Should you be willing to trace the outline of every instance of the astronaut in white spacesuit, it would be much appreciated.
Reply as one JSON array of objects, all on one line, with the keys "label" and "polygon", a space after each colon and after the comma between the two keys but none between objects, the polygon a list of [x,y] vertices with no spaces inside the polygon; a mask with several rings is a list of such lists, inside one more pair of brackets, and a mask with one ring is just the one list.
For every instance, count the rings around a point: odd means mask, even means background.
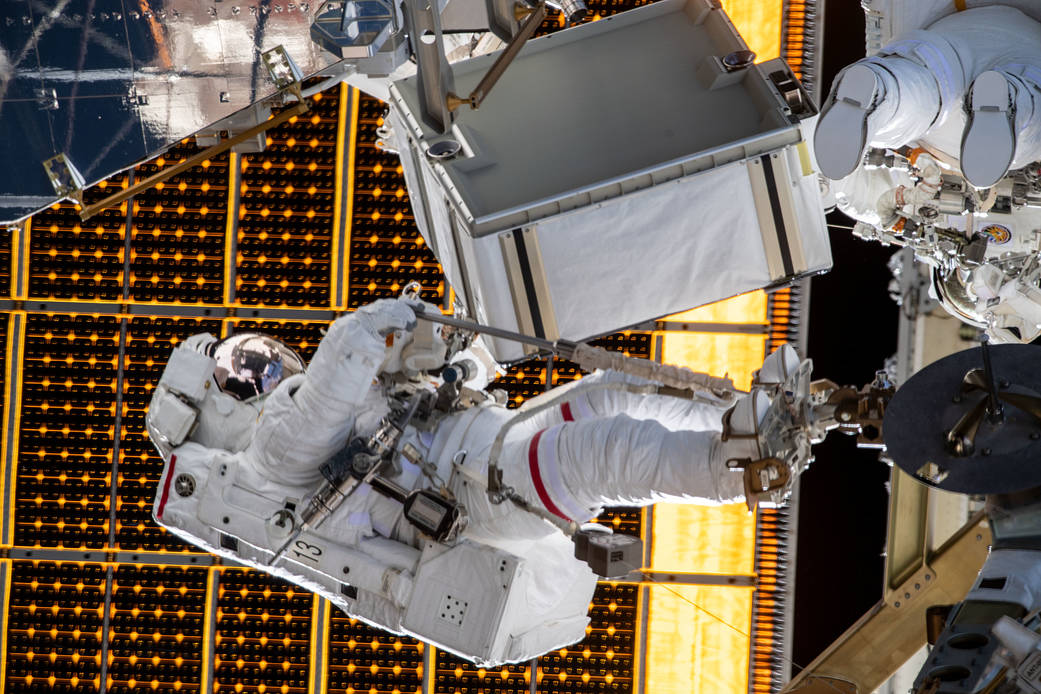
[{"label": "astronaut in white spacesuit", "polygon": [[[599,373],[539,398],[548,406],[506,430],[515,413],[489,400],[481,390],[468,391],[476,405],[413,418],[394,449],[397,485],[406,489],[434,488],[463,507],[469,522],[451,543],[434,543],[406,520],[400,503],[361,484],[322,524],[298,537],[288,535],[303,503],[323,484],[322,466],[351,441],[370,436],[393,411],[395,396],[381,376],[391,364],[432,367],[427,353],[388,348],[388,338],[409,346],[417,318],[406,299],[377,301],[333,322],[308,367],[289,348],[267,337],[242,333],[219,341],[208,335],[193,336],[175,349],[154,394],[147,418],[149,433],[167,463],[157,491],[153,515],[160,524],[203,548],[287,578],[324,595],[354,616],[387,629],[416,636],[483,664],[519,661],[584,638],[596,576],[574,556],[572,544],[552,523],[511,503],[493,504],[487,491],[489,456],[496,455],[505,485],[542,512],[565,523],[585,524],[607,504],[643,505],[662,500],[717,504],[745,499],[745,476],[727,468],[728,459],[755,460],[765,457],[755,433],[770,401],[761,388],[737,401],[701,401],[653,394],[655,384],[639,383],[648,395],[614,387],[635,381],[616,373]],[[767,358],[759,379],[781,382],[800,362],[788,346]],[[721,441],[721,415],[730,407],[730,438]],[[289,537],[292,541],[284,557],[272,563],[273,551]]]},{"label": "astronaut in white spacesuit", "polygon": [[[860,237],[913,248],[917,259],[932,267],[934,293],[944,308],[959,319],[984,330],[997,342],[1029,342],[1041,334],[1041,245],[1036,233],[1041,217],[1041,23],[1017,8],[992,4],[950,14],[922,29],[909,31],[839,74],[824,104],[814,137],[815,156],[838,208],[858,222],[852,233]],[[887,12],[915,14],[915,3],[890,3]]]},{"label": "astronaut in white spacesuit", "polygon": [[967,180],[980,189],[993,185],[1009,171],[1041,159],[1041,24],[1013,7],[991,6],[954,13],[921,30],[912,31],[883,47],[876,55],[858,61],[841,72],[824,104],[814,138],[817,159],[823,174],[834,180],[844,179],[862,163],[867,146],[893,149],[915,143],[961,170]]}]

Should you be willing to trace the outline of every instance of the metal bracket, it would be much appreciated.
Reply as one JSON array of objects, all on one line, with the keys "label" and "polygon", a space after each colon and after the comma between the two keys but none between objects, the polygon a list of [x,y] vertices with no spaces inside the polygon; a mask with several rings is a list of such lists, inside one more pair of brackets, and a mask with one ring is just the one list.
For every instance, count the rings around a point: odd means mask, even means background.
[{"label": "metal bracket", "polygon": [[519,29],[519,21],[516,15],[515,8],[517,4],[516,0],[484,0],[488,17],[488,28],[495,36],[505,42],[509,42],[517,33]]},{"label": "metal bracket", "polygon": [[[129,198],[193,167],[205,160],[213,157],[264,132],[308,111],[309,106],[302,94],[301,85],[302,73],[282,46],[280,45],[261,54],[269,75],[282,94],[289,92],[296,97],[297,103],[269,119],[236,135],[232,136],[161,171],[91,205],[83,205],[81,191],[78,198],[74,194],[58,193],[77,200],[81,205],[80,217],[85,221],[107,207],[121,203]],[[84,181],[62,154],[44,163],[53,184],[55,179],[48,164],[62,158],[77,178],[81,189]]]},{"label": "metal bracket", "polygon": [[421,111],[424,122],[443,134],[452,127],[453,118],[445,96],[455,91],[454,75],[445,55],[439,15],[436,5],[427,0],[406,0],[403,4],[408,29],[417,64],[417,77]]},{"label": "metal bracket", "polygon": [[51,183],[57,195],[63,198],[71,198],[82,205],[82,192],[85,185],[84,179],[66,155],[62,153],[44,161],[42,164]]},{"label": "metal bracket", "polygon": [[446,94],[446,102],[449,110],[453,111],[460,106],[467,105],[476,110],[519,53],[527,41],[541,24],[546,15],[545,3],[540,3],[527,16],[524,22],[468,97],[462,98],[450,91]]},{"label": "metal bracket", "polygon": [[890,591],[885,598],[886,604],[896,609],[906,608],[909,604],[937,579],[937,572],[925,562],[920,569],[897,588]]},{"label": "metal bracket", "polygon": [[279,45],[261,53],[262,60],[272,81],[279,90],[292,90],[295,84],[299,90],[298,84],[304,79],[302,73],[283,46]]}]

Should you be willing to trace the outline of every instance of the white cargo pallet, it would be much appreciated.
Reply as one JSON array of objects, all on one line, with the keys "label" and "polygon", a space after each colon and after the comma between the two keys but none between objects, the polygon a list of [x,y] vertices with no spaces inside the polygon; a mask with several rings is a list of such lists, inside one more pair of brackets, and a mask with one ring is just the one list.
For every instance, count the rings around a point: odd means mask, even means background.
[{"label": "white cargo pallet", "polygon": [[[457,110],[455,126],[445,135],[421,122],[416,77],[392,83],[390,120],[420,230],[442,264],[462,306],[479,321],[552,339],[582,339],[830,268],[831,259],[818,185],[799,121],[816,111],[781,59],[727,72],[720,59],[747,47],[722,9],[712,0],[664,0],[529,42],[478,111]],[[453,65],[458,94],[468,93],[497,56],[490,55]],[[519,345],[498,341],[492,346],[499,360],[512,360],[524,355]],[[458,143],[460,153],[444,160],[428,155],[430,146]],[[794,114],[786,97],[802,101],[801,113]]]}]

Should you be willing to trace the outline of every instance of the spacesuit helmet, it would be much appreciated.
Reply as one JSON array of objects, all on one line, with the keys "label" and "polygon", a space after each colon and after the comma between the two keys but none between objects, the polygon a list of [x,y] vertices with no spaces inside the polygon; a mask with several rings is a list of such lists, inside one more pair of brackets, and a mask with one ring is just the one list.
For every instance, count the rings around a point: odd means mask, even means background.
[{"label": "spacesuit helmet", "polygon": [[221,391],[243,402],[268,394],[287,378],[305,370],[305,363],[296,352],[277,339],[257,333],[238,333],[215,342],[210,348],[210,355],[217,363],[212,377]]}]

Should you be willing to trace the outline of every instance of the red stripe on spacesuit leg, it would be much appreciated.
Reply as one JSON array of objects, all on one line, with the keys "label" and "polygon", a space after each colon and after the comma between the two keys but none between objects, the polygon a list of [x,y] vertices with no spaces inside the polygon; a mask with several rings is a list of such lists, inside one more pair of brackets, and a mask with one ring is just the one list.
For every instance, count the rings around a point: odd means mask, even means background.
[{"label": "red stripe on spacesuit leg", "polygon": [[561,406],[561,410],[564,421],[567,422],[574,421],[574,417],[570,407],[570,403],[564,402]]},{"label": "red stripe on spacesuit leg", "polygon": [[172,455],[169,464],[170,465],[168,474],[164,483],[156,515],[157,519],[161,519],[168,499],[171,480],[174,474],[176,459],[176,455]]},{"label": "red stripe on spacesuit leg", "polygon": [[533,483],[540,500],[547,510],[568,522],[572,520],[560,510],[552,500],[549,495],[542,479],[538,463],[538,444],[541,437],[545,430],[536,433],[532,439],[529,448],[529,469]]}]

